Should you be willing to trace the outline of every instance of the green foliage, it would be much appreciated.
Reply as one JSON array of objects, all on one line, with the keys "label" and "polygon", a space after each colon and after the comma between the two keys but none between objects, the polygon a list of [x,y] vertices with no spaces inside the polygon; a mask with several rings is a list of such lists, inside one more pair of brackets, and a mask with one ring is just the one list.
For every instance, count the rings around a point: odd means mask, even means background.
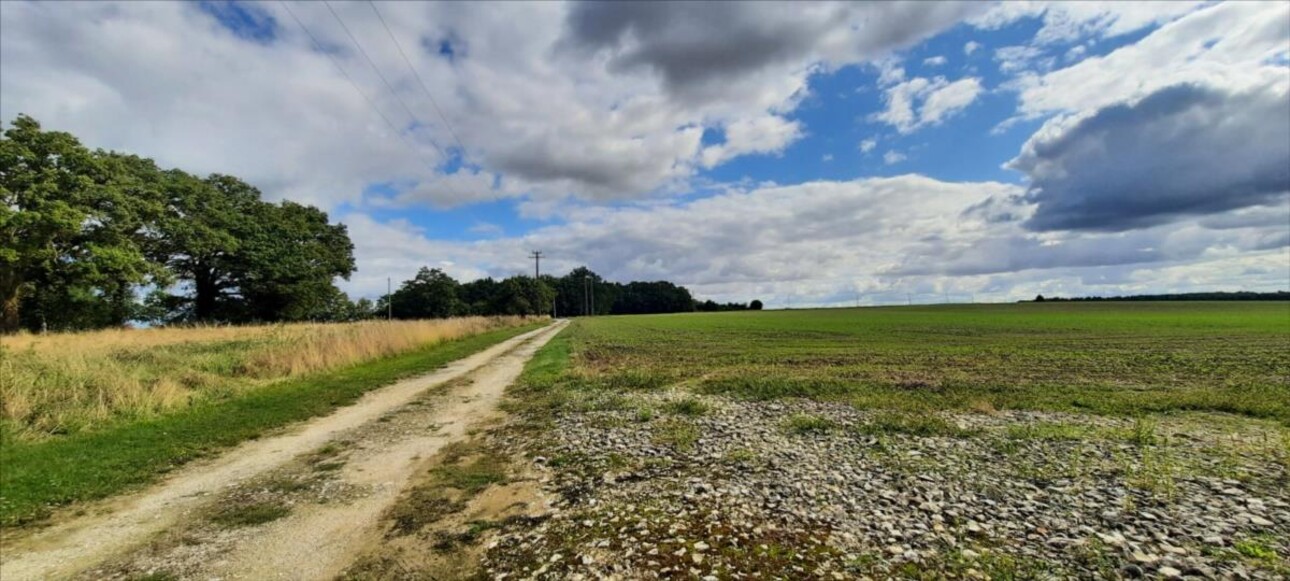
[{"label": "green foliage", "polygon": [[34,119],[20,114],[0,138],[0,332],[13,332],[21,325],[31,329],[71,329],[124,323],[131,315],[134,301],[132,290],[135,285],[168,280],[160,267],[146,256],[151,234],[149,227],[165,209],[156,194],[157,170],[150,160],[98,151],[91,152],[69,133],[44,131]]},{"label": "green foliage", "polygon": [[[344,318],[354,316],[354,308],[333,284],[334,277],[347,277],[354,271],[353,248],[344,226],[329,224],[327,215],[316,208],[288,202],[274,204],[262,201],[259,190],[231,176],[213,175],[203,180],[179,170],[160,170],[151,159],[85,148],[70,134],[43,130],[35,120],[20,114],[0,138],[0,298],[3,308],[0,332],[13,332],[21,326],[33,330],[73,330],[118,325],[138,319],[246,322]],[[145,285],[159,289],[143,304],[136,291]],[[166,292],[178,280],[184,292],[175,296]]]}]

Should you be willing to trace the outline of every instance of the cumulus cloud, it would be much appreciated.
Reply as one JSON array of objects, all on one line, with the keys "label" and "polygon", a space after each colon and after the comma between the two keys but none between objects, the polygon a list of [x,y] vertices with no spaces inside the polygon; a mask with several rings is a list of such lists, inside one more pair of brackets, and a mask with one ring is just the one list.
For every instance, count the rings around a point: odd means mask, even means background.
[{"label": "cumulus cloud", "polygon": [[883,159],[885,165],[893,165],[901,162],[907,159],[906,154],[895,150],[889,150],[883,154]]},{"label": "cumulus cloud", "polygon": [[911,133],[923,127],[937,124],[968,107],[982,93],[982,87],[979,79],[970,77],[951,82],[940,76],[933,78],[916,77],[896,84],[885,91],[884,98],[886,109],[873,115],[872,119],[892,125],[902,134]]},{"label": "cumulus cloud", "polygon": [[1161,89],[1134,103],[1108,106],[1089,115],[1057,118],[1047,123],[1024,145],[1021,154],[1006,166],[1027,174],[1031,184],[1025,199],[1037,207],[1027,225],[1036,230],[1068,229],[1123,230],[1164,223],[1187,215],[1200,215],[1277,202],[1290,195],[1290,81],[1283,79],[1254,89],[1233,91],[1187,83]]},{"label": "cumulus cloud", "polygon": [[971,3],[835,3],[787,4],[765,3],[638,3],[578,3],[569,14],[565,41],[573,48],[605,55],[608,68],[619,73],[645,69],[660,75],[673,98],[693,103],[728,99],[738,92],[763,92],[767,75],[800,74],[813,63],[837,66],[880,56],[908,46],[954,24],[983,9]]},{"label": "cumulus cloud", "polygon": [[1071,66],[1040,75],[1031,75],[1015,85],[1019,90],[1019,113],[1032,118],[1054,113],[1087,111],[1143,97],[1165,87],[1186,83],[1235,88],[1247,88],[1266,84],[1270,79],[1285,78],[1286,67],[1274,63],[1290,54],[1285,42],[1290,36],[1290,3],[1247,3],[1231,2],[1197,10],[1162,26],[1138,42],[1120,48],[1107,55],[1087,58]]},{"label": "cumulus cloud", "polygon": [[[325,7],[305,2],[289,5],[309,32],[302,31],[280,3],[237,4],[65,2],[51,3],[2,3],[0,116],[30,113],[52,128],[71,131],[94,145],[135,152],[196,172],[220,171],[243,176],[270,194],[331,207],[364,203],[363,192],[372,183],[410,184],[400,202],[444,205],[522,195],[547,199],[572,195],[597,201],[642,198],[679,189],[701,168],[745,154],[778,152],[802,132],[784,118],[806,94],[810,73],[858,63],[904,48],[984,9],[970,3],[912,4],[619,4],[517,3],[502,11],[487,5],[448,3],[378,3],[397,43],[391,40],[372,7],[364,3],[333,4],[362,51]],[[700,142],[704,129],[724,129],[729,141],[709,151]],[[468,188],[440,187],[446,179],[471,182]],[[481,189],[482,175],[495,176],[492,189]],[[461,165],[468,170],[456,178],[442,177]],[[398,51],[401,45],[411,62],[411,71]]]},{"label": "cumulus cloud", "polygon": [[868,138],[863,140],[862,140],[859,146],[860,151],[867,154],[875,149],[877,145],[877,138]]},{"label": "cumulus cloud", "polygon": [[1206,2],[1200,1],[1149,2],[1126,2],[1118,0],[1072,2],[1066,1],[1017,1],[997,3],[987,12],[970,20],[975,26],[987,29],[996,29],[1024,18],[1039,18],[1044,24],[1035,35],[1036,43],[1047,44],[1072,41],[1088,37],[1111,38],[1140,30],[1149,26],[1162,24],[1190,12]]},{"label": "cumulus cloud", "polygon": [[752,119],[740,120],[725,126],[725,140],[722,144],[706,147],[702,152],[702,162],[705,167],[711,168],[737,156],[752,153],[768,154],[782,152],[787,146],[801,137],[803,133],[801,123],[777,116],[770,115]]},{"label": "cumulus cloud", "polygon": [[926,66],[941,66],[946,65],[947,61],[946,57],[938,55],[924,59],[923,64]]},{"label": "cumulus cloud", "polygon": [[968,41],[964,46],[963,50],[965,55],[970,55],[983,46],[981,43],[974,41]]},{"label": "cumulus cloud", "polygon": [[[1244,288],[1275,289],[1286,280],[1285,228],[1268,217],[1286,207],[1242,211],[1245,220],[1222,223],[1193,219],[1125,232],[1029,231],[1022,224],[1034,207],[1021,199],[1022,187],[994,182],[946,182],[915,175],[845,181],[823,181],[731,191],[690,202],[620,207],[584,207],[569,213],[571,220],[522,235],[468,243],[427,240],[407,223],[382,224],[361,215],[348,217],[362,265],[347,287],[359,294],[383,292],[385,277],[408,278],[427,258],[450,265],[455,276],[507,276],[529,271],[528,250],[541,247],[549,272],[562,272],[584,263],[613,280],[669,279],[684,284],[704,298],[745,301],[759,297],[772,306],[784,306],[791,294],[795,304],[852,304],[857,290],[874,302],[904,302],[908,292],[917,300],[942,300],[943,293],[977,293],[980,299],[1004,300],[1044,294],[1107,294],[1172,290],[1217,290],[1206,285],[1240,280]],[[1241,269],[1259,269],[1257,273],[1240,275]],[[1169,273],[1153,281],[1154,271]]]}]

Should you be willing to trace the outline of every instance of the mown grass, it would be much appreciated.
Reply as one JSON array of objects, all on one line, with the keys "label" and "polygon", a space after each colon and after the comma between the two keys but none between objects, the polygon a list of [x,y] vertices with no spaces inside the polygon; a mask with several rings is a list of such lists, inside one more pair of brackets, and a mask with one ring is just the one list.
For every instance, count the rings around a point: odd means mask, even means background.
[{"label": "mown grass", "polygon": [[0,437],[22,440],[35,440],[100,428],[112,423],[154,417],[196,404],[230,398],[280,381],[423,349],[430,345],[494,329],[524,324],[520,317],[469,317],[456,319],[413,321],[371,321],[335,324],[295,324],[264,326],[204,326],[128,330],[116,329],[81,333],[23,334],[0,338]]},{"label": "mown grass", "polygon": [[272,384],[232,398],[196,404],[173,413],[40,441],[7,440],[0,448],[0,526],[10,526],[40,519],[56,506],[72,502],[100,498],[153,481],[157,476],[186,462],[261,435],[279,426],[320,415],[352,402],[367,391],[408,376],[426,372],[540,326],[531,324],[499,329],[443,343],[409,353]]},{"label": "mown grass", "polygon": [[1087,303],[936,306],[609,317],[577,320],[563,335],[568,344],[560,348],[574,359],[564,384],[584,392],[650,390],[683,383],[703,392],[752,399],[799,397],[846,401],[859,407],[908,411],[1037,409],[1131,416],[1178,411],[1221,412],[1275,420],[1290,426],[1290,303],[1168,302],[1160,303]]}]

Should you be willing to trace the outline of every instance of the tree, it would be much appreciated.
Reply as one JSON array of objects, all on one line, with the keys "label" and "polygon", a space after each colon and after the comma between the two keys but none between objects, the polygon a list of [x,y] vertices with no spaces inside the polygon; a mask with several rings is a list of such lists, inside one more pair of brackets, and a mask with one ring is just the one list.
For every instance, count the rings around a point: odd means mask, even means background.
[{"label": "tree", "polygon": [[751,310],[763,310],[763,303],[759,300],[754,299],[754,300],[750,302],[748,308]]},{"label": "tree", "polygon": [[1034,300],[1034,302],[1043,302],[1046,300],[1045,299],[1042,294],[1038,294]]},{"label": "tree", "polygon": [[404,319],[443,318],[459,314],[463,308],[457,296],[458,282],[441,270],[422,267],[413,279],[403,282],[391,297],[394,317]]},{"label": "tree", "polygon": [[[138,157],[88,151],[74,136],[63,132],[43,131],[36,120],[20,114],[0,138],[0,332],[15,332],[22,324],[37,329],[48,325],[65,328],[123,323],[136,303],[132,288],[153,278],[164,280],[165,272],[145,254],[151,225],[162,208],[152,183],[155,165]],[[37,309],[36,317],[22,317],[22,305]],[[93,305],[93,309],[69,307]]]},{"label": "tree", "polygon": [[329,225],[327,214],[314,207],[288,202],[274,204],[262,201],[259,190],[235,177],[216,174],[202,180],[175,169],[165,173],[167,212],[160,224],[163,235],[157,246],[158,255],[185,285],[185,294],[169,298],[167,306],[171,319],[218,320],[235,322],[315,319],[335,306],[339,290],[332,284],[335,277],[347,278],[354,270],[353,247],[344,225]]}]

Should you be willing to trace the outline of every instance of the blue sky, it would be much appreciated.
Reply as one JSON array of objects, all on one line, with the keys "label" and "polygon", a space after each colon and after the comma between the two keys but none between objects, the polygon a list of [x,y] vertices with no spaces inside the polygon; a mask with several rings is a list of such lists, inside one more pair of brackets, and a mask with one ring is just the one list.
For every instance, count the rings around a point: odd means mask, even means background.
[{"label": "blue sky", "polygon": [[134,152],[189,171],[230,173],[247,179],[270,197],[316,204],[351,230],[359,267],[343,287],[356,297],[378,295],[386,277],[407,278],[421,265],[438,266],[463,279],[528,272],[527,251],[542,248],[553,272],[584,264],[617,280],[668,278],[718,301],[763,298],[772,306],[904,302],[907,297],[1007,300],[1036,295],[1290,288],[1290,144],[1290,6],[1276,3],[878,3],[484,4],[206,2],[190,4],[8,2],[0,6],[0,113],[6,121],[23,112],[96,146]]}]

